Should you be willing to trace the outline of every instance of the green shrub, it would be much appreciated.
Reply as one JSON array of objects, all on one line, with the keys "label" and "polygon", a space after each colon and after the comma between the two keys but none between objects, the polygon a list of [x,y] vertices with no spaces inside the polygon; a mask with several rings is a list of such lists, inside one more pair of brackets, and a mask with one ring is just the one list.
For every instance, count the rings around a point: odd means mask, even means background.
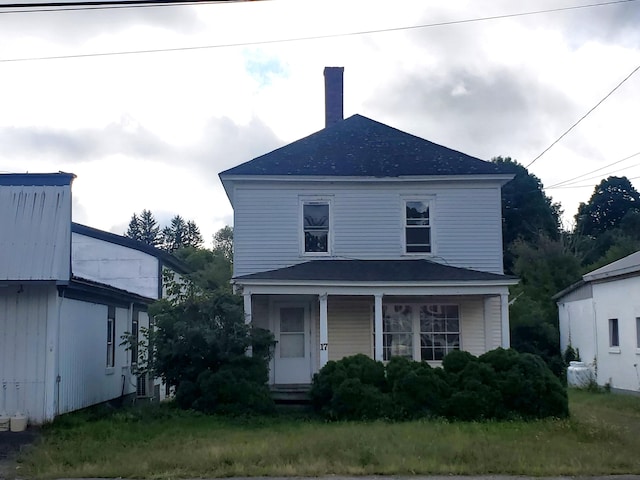
[{"label": "green shrub", "polygon": [[329,362],[314,376],[311,397],[314,408],[329,419],[364,419],[385,418],[397,420],[439,416],[462,420],[562,417],[568,416],[568,401],[565,389],[540,356],[499,348],[477,358],[466,352],[454,351],[443,359],[443,368],[433,368],[423,362],[416,362],[400,357],[393,357],[386,366],[363,355],[359,355]]},{"label": "green shrub", "polygon": [[335,390],[330,402],[328,413],[329,418],[336,420],[369,420],[381,418],[388,418],[393,415],[391,398],[388,393],[383,393],[379,388],[373,385],[362,383],[359,378],[346,378]]},{"label": "green shrub", "polygon": [[364,355],[359,354],[336,361],[330,361],[314,376],[310,393],[311,402],[315,409],[329,417],[334,417],[332,401],[339,387],[349,379],[358,379],[361,384],[370,386],[382,392],[387,390],[384,365]]},{"label": "green shrub", "polygon": [[499,374],[496,379],[496,387],[502,397],[502,416],[511,417],[515,416],[529,418],[564,417],[568,416],[568,401],[565,388],[543,360],[537,355],[526,353],[519,353],[514,350],[495,349],[481,356],[478,360],[492,366]]},{"label": "green shrub", "polygon": [[450,396],[451,390],[444,376],[437,373],[442,369],[432,369],[428,363],[411,361],[403,357],[393,357],[388,364],[386,369],[387,375],[387,381],[392,394],[393,410],[393,417],[404,419],[418,418],[437,415],[441,413],[443,406],[443,401]]}]

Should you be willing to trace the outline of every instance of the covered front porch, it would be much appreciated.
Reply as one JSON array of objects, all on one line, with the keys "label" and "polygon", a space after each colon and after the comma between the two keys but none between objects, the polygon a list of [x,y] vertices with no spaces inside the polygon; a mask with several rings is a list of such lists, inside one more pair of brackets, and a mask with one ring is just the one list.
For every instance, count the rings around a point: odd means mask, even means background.
[{"label": "covered front porch", "polygon": [[[320,267],[326,277],[332,277],[325,270],[339,261],[319,261],[235,279],[236,289],[244,296],[245,322],[272,331],[277,340],[270,368],[270,384],[274,386],[310,384],[313,375],[329,361],[360,353],[384,362],[397,355],[437,365],[449,351],[460,348],[477,356],[496,347],[509,347],[508,286],[516,282],[511,277],[450,267],[419,260],[411,260],[399,266],[410,271],[398,271],[398,262],[387,264],[390,268],[372,277],[372,267],[380,267],[380,261],[350,261],[345,276],[360,277],[344,280],[336,278],[313,278]],[[408,273],[415,270],[416,263],[431,270],[430,275],[423,267],[419,278],[412,278]],[[442,279],[424,278],[439,273]],[[401,281],[400,274],[410,279]],[[340,276],[333,268],[333,276]],[[297,278],[301,274],[308,278]]]}]

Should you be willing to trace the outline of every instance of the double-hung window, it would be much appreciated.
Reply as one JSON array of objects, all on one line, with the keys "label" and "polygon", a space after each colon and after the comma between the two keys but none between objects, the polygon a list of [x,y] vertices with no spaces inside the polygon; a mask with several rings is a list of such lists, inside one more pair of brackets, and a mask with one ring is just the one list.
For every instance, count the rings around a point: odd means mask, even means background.
[{"label": "double-hung window", "polygon": [[432,252],[431,217],[431,202],[427,199],[405,199],[404,204],[405,209],[404,216],[404,230],[405,252],[416,254],[427,254]]},{"label": "double-hung window", "polygon": [[106,366],[108,368],[113,368],[115,364],[115,346],[116,310],[114,306],[108,306],[107,319],[107,330],[106,349],[107,347]]},{"label": "double-hung window", "polygon": [[331,230],[330,213],[331,215],[330,201],[326,200],[303,200],[301,205],[302,215],[302,234],[303,250],[304,254],[315,255],[325,255],[330,254],[331,242]]}]

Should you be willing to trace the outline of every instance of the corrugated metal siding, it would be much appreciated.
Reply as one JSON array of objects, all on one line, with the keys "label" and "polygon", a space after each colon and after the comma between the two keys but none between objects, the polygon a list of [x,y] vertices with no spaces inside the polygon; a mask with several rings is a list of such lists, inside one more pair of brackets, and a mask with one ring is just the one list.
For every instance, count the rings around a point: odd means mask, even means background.
[{"label": "corrugated metal siding", "polygon": [[328,302],[329,360],[338,360],[344,357],[361,353],[368,356],[372,356],[372,341],[373,343],[371,312],[373,299],[365,297],[346,297],[330,296]]},{"label": "corrugated metal siding", "polygon": [[10,415],[20,412],[28,416],[31,422],[40,423],[45,417],[45,383],[47,323],[50,304],[55,298],[55,287],[26,285],[22,287],[12,286],[0,288],[0,413],[5,412]]},{"label": "corrugated metal siding", "polygon": [[122,335],[131,329],[131,312],[123,308],[116,308],[116,336],[115,367],[106,368],[107,313],[109,308],[104,305],[68,299],[64,299],[61,310],[59,372],[61,380],[59,388],[59,413],[61,414],[119,397],[124,389],[125,394],[135,392],[135,378],[129,374],[130,354],[120,344]]},{"label": "corrugated metal siding", "polygon": [[72,233],[72,268],[73,274],[82,278],[99,282],[150,298],[158,298],[159,273],[158,259],[151,255],[137,250],[79,234]]},{"label": "corrugated metal siding", "polygon": [[234,232],[235,276],[279,268],[306,261],[312,258],[300,255],[300,219],[299,215],[300,195],[331,197],[332,202],[333,256],[337,258],[384,259],[415,258],[403,256],[402,232],[403,196],[433,196],[435,200],[433,215],[433,233],[436,257],[426,257],[452,265],[502,274],[502,257],[500,191],[496,185],[483,188],[481,184],[431,183],[405,185],[400,183],[378,184],[345,184],[323,185],[316,183],[302,183],[293,185],[256,186],[238,185],[235,191],[234,214]]},{"label": "corrugated metal siding", "polygon": [[0,280],[68,280],[70,275],[71,209],[71,186],[1,186],[0,191],[0,244]]}]

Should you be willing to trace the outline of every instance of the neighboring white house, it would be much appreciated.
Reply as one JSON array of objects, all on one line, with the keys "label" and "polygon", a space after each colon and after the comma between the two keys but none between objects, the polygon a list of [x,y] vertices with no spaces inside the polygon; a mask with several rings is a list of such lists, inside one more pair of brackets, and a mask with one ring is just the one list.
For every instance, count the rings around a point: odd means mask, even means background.
[{"label": "neighboring white house", "polygon": [[359,115],[342,120],[342,68],[325,68],[327,128],[219,174],[234,211],[234,286],[244,297],[246,321],[274,332],[277,342],[270,370],[271,385],[310,384],[313,375],[329,360],[362,353],[381,361],[399,355],[436,364],[451,350],[463,349],[477,355],[500,346],[509,348],[508,287],[518,280],[503,274],[501,198],[501,186],[514,176],[502,172],[498,166],[400,131]]},{"label": "neighboring white house", "polygon": [[581,360],[591,367],[598,384],[602,386],[608,384],[612,389],[636,392],[640,390],[640,251],[584,275],[580,281],[564,290],[555,296],[559,311],[560,342],[563,351],[570,345],[579,351]]},{"label": "neighboring white house", "polygon": [[124,332],[138,332],[140,327],[148,327],[147,305],[162,295],[162,272],[165,267],[182,273],[183,267],[171,255],[130,239],[71,222],[71,184],[75,175],[64,173],[51,174],[1,174],[0,182],[0,413],[26,415],[32,424],[51,420],[57,415],[123,396],[137,393],[147,395],[152,387],[146,379],[139,379],[132,375],[131,366],[136,356],[121,345]]}]

